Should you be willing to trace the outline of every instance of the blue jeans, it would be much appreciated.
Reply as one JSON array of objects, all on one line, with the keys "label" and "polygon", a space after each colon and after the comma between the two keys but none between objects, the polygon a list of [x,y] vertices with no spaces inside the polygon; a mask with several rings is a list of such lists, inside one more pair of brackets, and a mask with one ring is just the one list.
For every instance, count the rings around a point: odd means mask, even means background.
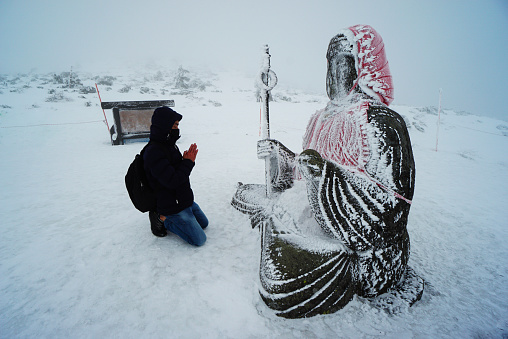
[{"label": "blue jeans", "polygon": [[176,214],[165,216],[164,227],[171,232],[174,233],[190,244],[197,246],[200,246],[204,244],[206,240],[206,236],[203,230],[208,226],[208,219],[197,203],[194,202],[191,206]]}]

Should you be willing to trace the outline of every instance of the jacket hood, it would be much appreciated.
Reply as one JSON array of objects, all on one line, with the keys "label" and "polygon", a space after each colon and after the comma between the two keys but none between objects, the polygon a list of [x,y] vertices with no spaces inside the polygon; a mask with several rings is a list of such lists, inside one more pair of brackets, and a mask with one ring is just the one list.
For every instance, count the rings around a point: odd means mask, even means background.
[{"label": "jacket hood", "polygon": [[162,107],[156,108],[152,116],[151,122],[150,133],[150,139],[162,141],[166,141],[169,134],[175,122],[182,120],[183,116],[172,109],[168,107],[164,106]]},{"label": "jacket hood", "polygon": [[384,43],[380,35],[369,25],[355,25],[341,31],[337,36],[343,35],[351,44],[353,48],[352,53],[355,59],[355,65],[357,73],[357,79],[354,86],[358,85],[365,93],[374,98],[379,100],[388,106],[393,101],[394,97],[393,93],[394,91],[392,78],[385,52]]}]

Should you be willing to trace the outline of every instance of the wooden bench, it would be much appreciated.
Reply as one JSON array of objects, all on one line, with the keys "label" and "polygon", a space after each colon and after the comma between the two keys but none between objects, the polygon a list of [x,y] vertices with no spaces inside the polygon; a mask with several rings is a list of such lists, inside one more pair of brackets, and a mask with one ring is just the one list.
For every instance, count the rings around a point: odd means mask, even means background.
[{"label": "wooden bench", "polygon": [[109,102],[102,102],[101,105],[102,109],[112,109],[113,114],[114,124],[111,128],[110,131],[112,145],[123,145],[126,141],[140,139],[148,139],[150,135],[151,118],[155,109],[162,106],[175,107],[174,100],[155,100],[151,101],[131,101]]}]

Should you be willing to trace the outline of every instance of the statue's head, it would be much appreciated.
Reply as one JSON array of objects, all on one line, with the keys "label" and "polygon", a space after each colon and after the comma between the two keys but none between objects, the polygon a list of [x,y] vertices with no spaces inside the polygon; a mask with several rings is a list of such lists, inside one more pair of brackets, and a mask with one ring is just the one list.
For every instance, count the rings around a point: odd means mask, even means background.
[{"label": "statue's head", "polygon": [[330,100],[342,99],[348,95],[354,85],[357,75],[355,67],[355,58],[353,54],[353,46],[343,34],[339,34],[332,38],[329,44],[327,54],[327,64],[328,68],[327,72],[326,83],[327,94]]},{"label": "statue's head", "polygon": [[326,84],[328,97],[332,100],[336,100],[344,98],[352,92],[362,92],[374,99],[378,100],[388,106],[393,100],[393,83],[386,56],[383,41],[380,35],[371,27],[367,25],[355,25],[343,30],[331,39],[328,48],[327,55],[328,67]]}]

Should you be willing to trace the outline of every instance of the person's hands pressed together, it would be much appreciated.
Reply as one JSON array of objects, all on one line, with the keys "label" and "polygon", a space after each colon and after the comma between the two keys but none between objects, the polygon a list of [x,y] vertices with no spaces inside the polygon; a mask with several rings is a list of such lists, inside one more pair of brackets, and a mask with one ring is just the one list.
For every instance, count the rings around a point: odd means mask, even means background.
[{"label": "person's hands pressed together", "polygon": [[194,142],[193,144],[191,144],[188,150],[184,151],[183,155],[183,159],[188,159],[192,161],[194,163],[198,152],[197,146]]}]

